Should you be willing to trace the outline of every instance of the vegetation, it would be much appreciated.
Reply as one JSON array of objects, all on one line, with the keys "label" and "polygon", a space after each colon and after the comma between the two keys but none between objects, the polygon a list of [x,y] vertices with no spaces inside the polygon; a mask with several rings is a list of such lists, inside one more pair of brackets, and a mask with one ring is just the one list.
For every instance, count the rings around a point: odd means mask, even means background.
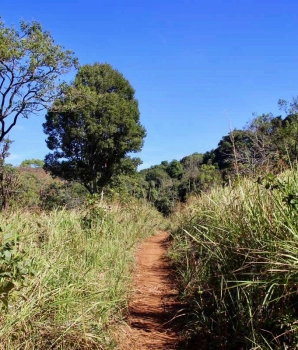
[{"label": "vegetation", "polygon": [[0,240],[2,244],[0,251],[0,301],[3,309],[1,313],[0,324],[1,349],[105,349],[113,347],[113,340],[109,328],[122,318],[127,309],[127,300],[130,290],[133,257],[137,242],[150,235],[162,226],[162,219],[148,204],[135,201],[128,204],[110,203],[112,209],[107,209],[92,198],[81,210],[71,211],[62,210],[36,213],[19,211],[0,217]]},{"label": "vegetation", "polygon": [[292,170],[279,176],[269,175],[260,183],[245,179],[224,188],[215,188],[208,194],[191,198],[185,206],[173,214],[179,226],[173,234],[174,240],[171,256],[176,266],[181,285],[181,293],[190,306],[186,329],[202,344],[201,349],[294,349],[298,343],[297,319],[298,315],[297,278],[298,233],[297,228],[298,210],[298,194],[296,171]]},{"label": "vegetation", "polygon": [[[140,115],[134,89],[123,75],[106,63],[81,66],[72,84],[56,86],[58,77],[78,64],[72,53],[55,44],[50,34],[43,31],[39,23],[21,23],[20,31],[6,27],[0,21],[0,195],[2,212],[0,216],[0,349],[107,349],[115,346],[109,329],[126,314],[135,245],[161,227],[164,220],[154,208],[171,218],[173,243],[170,255],[177,272],[182,297],[188,306],[180,317],[185,323],[185,330],[190,339],[195,339],[203,349],[296,349],[298,345],[298,299],[297,295],[298,215],[297,159],[298,155],[298,100],[279,101],[279,106],[287,113],[285,118],[268,114],[256,115],[242,130],[232,130],[219,141],[218,147],[203,154],[195,153],[180,160],[164,161],[147,169],[135,171],[141,160],[128,155],[141,149],[146,130],[140,123]],[[26,117],[48,107],[44,129],[50,151],[44,161],[37,159],[24,160],[18,168],[6,163],[11,141],[6,137],[20,116]],[[104,189],[106,194],[105,201],[96,194]]]},{"label": "vegetation", "polygon": [[[161,212],[165,215],[170,215],[177,203],[184,202],[193,194],[199,195],[218,185],[225,186],[240,177],[252,178],[256,179],[271,171],[276,174],[290,167],[296,162],[298,154],[298,115],[295,100],[289,106],[290,114],[283,119],[280,115],[276,117],[269,113],[256,116],[241,130],[233,130],[219,141],[218,147],[203,154],[195,153],[180,160],[162,161],[160,165],[155,165],[134,175],[133,187],[131,181],[131,177],[126,177],[128,193],[137,198],[145,198],[153,204]],[[114,179],[111,184],[118,182]]]},{"label": "vegetation", "polygon": [[35,211],[66,208],[78,208],[83,204],[87,197],[88,193],[84,187],[78,183],[72,182],[67,182],[58,178],[54,179],[42,169],[43,161],[35,159],[29,160],[24,160],[19,167],[14,167],[9,164],[5,164],[5,159],[9,152],[9,143],[4,143],[4,147],[0,155],[0,189],[1,193],[0,196],[2,203],[2,210],[17,210],[20,208],[26,208],[26,210]]},{"label": "vegetation", "polygon": [[0,137],[1,143],[16,123],[20,116],[28,118],[30,114],[35,113],[49,106],[60,93],[60,88],[56,89],[57,78],[68,71],[73,67],[77,65],[77,60],[73,58],[73,53],[65,49],[59,45],[55,45],[54,41],[49,32],[43,31],[41,25],[36,22],[28,23],[21,21],[20,31],[5,26],[0,19],[0,120],[1,124]]},{"label": "vegetation", "polygon": [[44,162],[42,160],[38,159],[27,159],[23,161],[22,161],[20,165],[20,167],[24,167],[37,168],[43,168],[44,166]]},{"label": "vegetation", "polygon": [[138,104],[134,96],[134,90],[126,79],[117,71],[107,64],[96,64],[81,67],[72,86],[67,89],[65,95],[55,101],[54,110],[47,113],[44,131],[48,136],[47,145],[52,152],[45,157],[45,169],[50,171],[52,175],[58,176],[66,180],[74,180],[82,183],[91,194],[95,194],[104,189],[111,180],[112,176],[121,172],[131,173],[139,163],[139,159],[131,159],[127,153],[140,151],[145,133],[145,129],[140,125]]}]

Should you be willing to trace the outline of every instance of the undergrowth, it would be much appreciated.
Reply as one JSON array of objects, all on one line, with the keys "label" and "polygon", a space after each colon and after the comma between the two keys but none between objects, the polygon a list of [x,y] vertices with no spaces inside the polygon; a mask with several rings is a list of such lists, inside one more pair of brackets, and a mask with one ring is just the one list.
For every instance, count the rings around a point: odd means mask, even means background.
[{"label": "undergrowth", "polygon": [[256,182],[245,179],[240,180],[232,186],[213,189],[210,193],[191,198],[185,206],[178,208],[172,218],[180,227],[173,232],[173,244],[170,255],[175,265],[181,288],[181,295],[189,303],[185,329],[190,338],[203,349],[297,349],[298,343],[298,180],[295,171],[277,177],[270,175]]},{"label": "undergrowth", "polygon": [[111,207],[98,205],[97,201],[91,200],[85,209],[75,211],[59,210],[48,212],[31,213],[24,211],[2,214],[0,218],[0,243],[2,242],[0,250],[0,300],[1,304],[0,325],[0,349],[112,349],[114,345],[113,337],[109,334],[109,328],[119,321],[126,311],[133,264],[133,256],[137,242],[153,233],[161,226],[162,218],[149,205],[131,200],[129,204],[112,203]]}]

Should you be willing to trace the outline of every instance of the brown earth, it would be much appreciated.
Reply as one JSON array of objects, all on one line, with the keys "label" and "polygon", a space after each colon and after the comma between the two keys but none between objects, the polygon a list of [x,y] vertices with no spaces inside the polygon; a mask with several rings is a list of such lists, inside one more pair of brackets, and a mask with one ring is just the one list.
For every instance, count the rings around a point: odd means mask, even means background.
[{"label": "brown earth", "polygon": [[137,252],[137,267],[134,279],[134,291],[129,306],[129,316],[126,325],[122,327],[118,336],[119,348],[122,350],[144,350],[155,349],[172,350],[177,349],[183,340],[177,326],[177,321],[183,313],[183,305],[177,301],[178,292],[173,281],[169,262],[165,257],[169,243],[169,234],[165,232],[161,232],[156,235],[148,239],[141,244]]}]

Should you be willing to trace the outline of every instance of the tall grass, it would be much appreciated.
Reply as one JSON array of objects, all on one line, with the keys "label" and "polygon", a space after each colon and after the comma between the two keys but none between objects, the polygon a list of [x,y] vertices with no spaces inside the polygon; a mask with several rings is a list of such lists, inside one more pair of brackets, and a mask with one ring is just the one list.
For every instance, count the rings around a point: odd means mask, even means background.
[{"label": "tall grass", "polygon": [[[18,264],[22,263],[27,272],[22,275],[22,283],[16,284],[7,296],[8,305],[4,303],[0,318],[0,349],[113,349],[113,341],[108,328],[120,319],[126,311],[135,248],[138,241],[145,237],[153,234],[160,227],[162,219],[150,206],[139,202],[132,202],[128,205],[113,205],[111,210],[98,207],[93,203],[89,210],[73,211],[59,210],[47,213],[43,212],[33,214],[22,211],[0,216],[0,221],[2,246],[10,244],[10,255],[2,258],[10,261],[14,258],[13,251],[20,257]],[[5,280],[5,276],[0,274],[0,282]],[[13,240],[9,244],[6,240]]]},{"label": "tall grass", "polygon": [[200,342],[201,349],[297,349],[298,343],[298,183],[295,171],[284,174],[278,178],[269,175],[261,184],[244,179],[230,187],[213,189],[209,194],[203,194],[199,197],[191,199],[186,206],[177,210],[174,217],[179,227],[173,234],[174,242],[171,254],[181,281],[181,291],[191,306],[187,328]]}]

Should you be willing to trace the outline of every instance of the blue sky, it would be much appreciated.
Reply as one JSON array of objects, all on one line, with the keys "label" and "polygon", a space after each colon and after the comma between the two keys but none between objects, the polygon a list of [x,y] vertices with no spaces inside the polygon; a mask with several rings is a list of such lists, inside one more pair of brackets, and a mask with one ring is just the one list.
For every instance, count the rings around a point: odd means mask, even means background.
[{"label": "blue sky", "polygon": [[[50,31],[56,42],[74,51],[81,64],[107,62],[123,73],[135,89],[141,113],[141,122],[148,131],[142,152],[138,155],[143,161],[143,167],[148,167],[166,160],[180,159],[195,152],[205,152],[216,147],[220,139],[229,132],[229,118],[233,128],[242,128],[252,117],[252,113],[268,113],[281,114],[276,106],[279,98],[289,100],[298,94],[297,76],[298,70],[297,58],[298,54],[298,2],[291,0],[224,0],[183,0],[153,0],[149,2],[132,0],[121,1],[79,0],[66,1],[22,0],[3,1],[0,13],[6,25],[18,27],[20,19],[28,21],[35,20],[41,23],[43,28]],[[18,166],[23,159],[42,158],[48,153],[42,128],[43,114],[27,119],[21,119],[9,135],[13,141],[10,162]]]}]

